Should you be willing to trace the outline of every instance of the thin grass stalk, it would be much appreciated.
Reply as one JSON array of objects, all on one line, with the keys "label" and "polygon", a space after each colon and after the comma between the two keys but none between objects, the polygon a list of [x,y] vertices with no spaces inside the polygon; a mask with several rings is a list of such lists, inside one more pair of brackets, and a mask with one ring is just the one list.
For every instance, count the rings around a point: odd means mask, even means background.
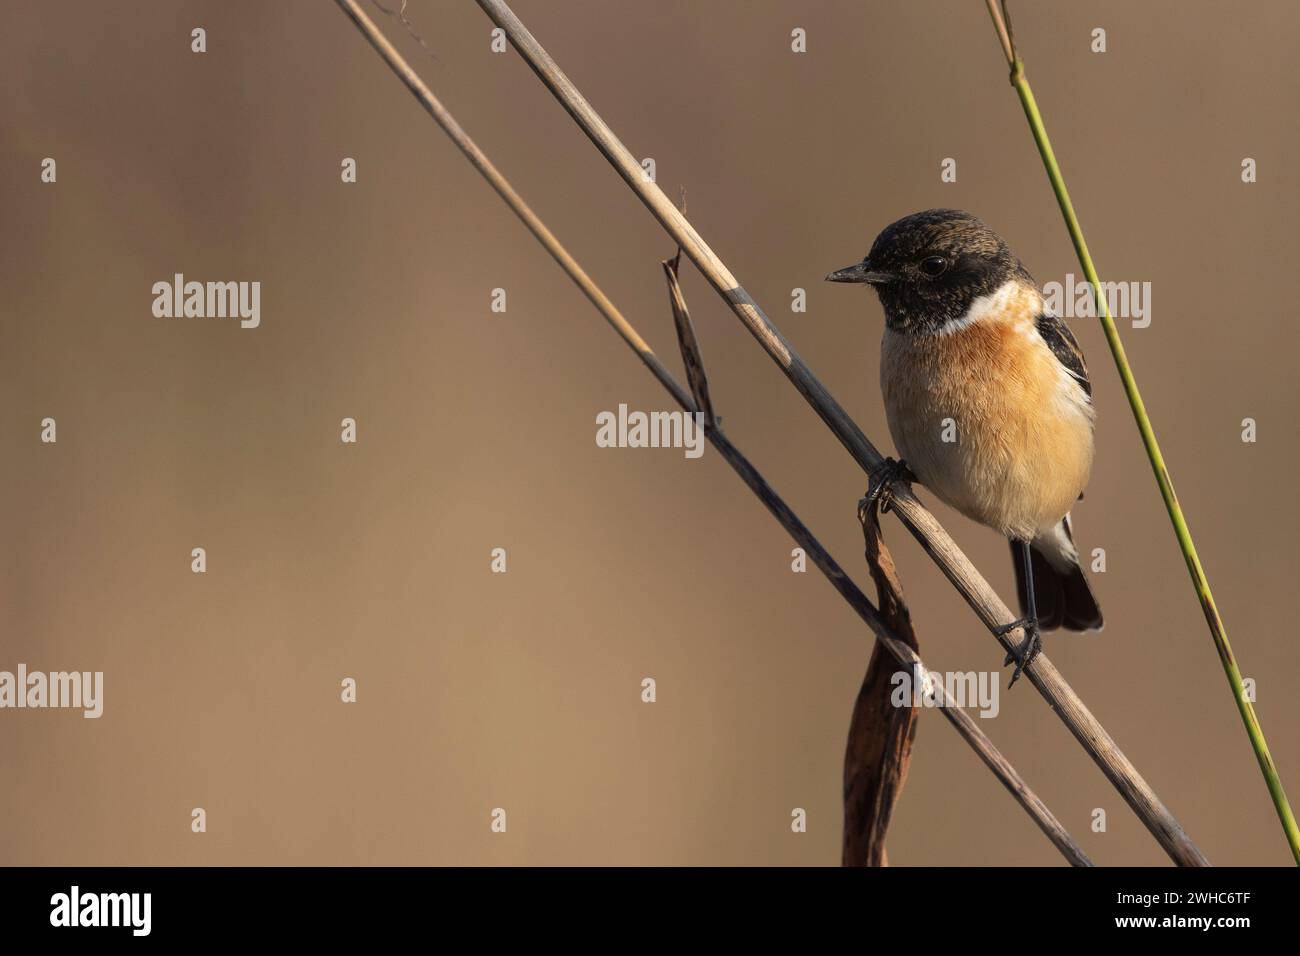
[{"label": "thin grass stalk", "polygon": [[1097,314],[1139,430],[1151,466],[1232,693],[1295,861],[1300,865],[1300,832],[1259,722],[1244,687],[1243,680],[1209,584],[1152,425],[1102,287],[1039,110],[1017,50],[1004,0],[985,0],[1011,71],[1010,80],[1018,95],[1079,260],[1092,291]]},{"label": "thin grass stalk", "polygon": [[[480,149],[354,0],[335,0],[376,51],[455,144],[677,402],[690,415],[700,411],[689,392],[672,375],[641,336]],[[704,429],[711,444],[811,558],[833,586],[869,627],[878,643],[912,673],[923,676],[928,673],[919,655],[891,632],[872,603],[744,455],[728,440],[715,422]],[[1087,855],[968,714],[944,694],[941,681],[935,682],[937,708],[1073,866],[1093,866]]]},{"label": "thin grass stalk", "polygon": [[[869,476],[877,472],[885,459],[799,356],[750,295],[690,223],[655,183],[646,179],[640,165],[567,76],[503,0],[476,0],[550,91],[727,304]],[[1044,652],[1023,672],[1176,864],[1187,866],[1208,866],[1208,861],[1097,719],[1063,678]],[[905,482],[894,486],[892,513],[896,514],[1007,652],[1023,643],[1023,631],[997,633],[1017,618]]]}]

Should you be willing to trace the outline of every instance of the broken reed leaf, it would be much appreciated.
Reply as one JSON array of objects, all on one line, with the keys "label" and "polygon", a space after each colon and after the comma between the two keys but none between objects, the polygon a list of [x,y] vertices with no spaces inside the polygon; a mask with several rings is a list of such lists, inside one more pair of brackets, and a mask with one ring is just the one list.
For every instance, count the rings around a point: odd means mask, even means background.
[{"label": "broken reed leaf", "polygon": [[717,423],[709,393],[707,378],[694,329],[680,286],[678,272],[680,257],[680,249],[675,257],[662,263],[668,283],[670,304],[674,319],[678,340],[689,385],[697,407],[704,414],[707,427],[716,427]]},{"label": "broken reed leaf", "polygon": [[[845,752],[843,788],[844,828],[842,839],[842,865],[847,866],[888,866],[885,841],[893,810],[905,784],[917,728],[918,708],[894,706],[890,700],[897,664],[876,645],[854,705]],[[919,646],[891,554],[883,541],[876,506],[861,511],[866,561],[877,590],[877,603],[882,617],[898,638],[919,653]]]}]

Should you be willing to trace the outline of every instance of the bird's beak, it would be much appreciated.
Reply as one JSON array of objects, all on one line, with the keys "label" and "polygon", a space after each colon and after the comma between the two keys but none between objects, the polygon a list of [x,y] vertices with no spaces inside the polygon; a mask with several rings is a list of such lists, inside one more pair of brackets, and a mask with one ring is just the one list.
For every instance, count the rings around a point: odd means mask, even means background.
[{"label": "bird's beak", "polygon": [[891,273],[871,268],[866,259],[858,264],[830,273],[824,279],[831,282],[850,283],[884,284],[895,280],[895,276]]}]

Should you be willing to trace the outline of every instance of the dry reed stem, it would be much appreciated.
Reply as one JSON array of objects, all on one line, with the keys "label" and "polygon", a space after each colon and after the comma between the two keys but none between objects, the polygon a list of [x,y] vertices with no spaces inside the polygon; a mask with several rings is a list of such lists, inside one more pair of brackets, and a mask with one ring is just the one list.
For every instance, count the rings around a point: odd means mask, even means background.
[{"label": "dry reed stem", "polygon": [[[427,112],[481,174],[683,409],[691,414],[699,410],[690,394],[679,384],[639,334],[516,191],[354,0],[335,1]],[[809,556],[895,659],[914,673],[927,673],[918,655],[890,632],[869,600],[755,468],[716,426],[706,429],[706,438]],[[950,703],[940,686],[936,688],[940,713],[952,724],[1071,864],[1091,867],[1088,857],[968,714]]]},{"label": "dry reed stem", "polygon": [[[485,13],[505,32],[513,46],[728,305],[869,476],[876,472],[885,459],[815,376],[732,273],[654,182],[647,180],[638,162],[503,0],[476,0]],[[1044,654],[1040,654],[1024,673],[1169,855],[1179,865],[1206,866],[1208,861],[1141,775]],[[894,511],[1007,653],[1024,642],[1022,630],[996,634],[996,630],[1018,619],[904,482],[894,488]]]}]

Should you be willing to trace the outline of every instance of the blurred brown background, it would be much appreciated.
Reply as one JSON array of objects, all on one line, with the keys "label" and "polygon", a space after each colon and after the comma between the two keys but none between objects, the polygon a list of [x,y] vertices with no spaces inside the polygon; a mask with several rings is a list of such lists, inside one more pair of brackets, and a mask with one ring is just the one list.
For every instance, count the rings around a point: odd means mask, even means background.
[{"label": "blurred brown background", "polygon": [[[609,408],[669,408],[665,394],[471,169],[331,2],[5,3],[0,42],[0,455],[0,668],[104,670],[106,714],[96,722],[69,711],[0,711],[0,864],[837,864],[841,762],[848,716],[870,650],[866,630],[817,572],[791,573],[789,539],[715,453],[596,448],[594,415]],[[1217,3],[1168,2],[1016,5],[1016,33],[1103,279],[1153,282],[1151,328],[1122,330],[1245,674],[1258,681],[1258,711],[1293,798],[1300,797],[1300,705],[1291,608],[1295,585],[1294,179],[1295,5],[1251,2],[1225,20]],[[1079,270],[981,2],[517,1],[515,9],[670,195],[686,187],[691,219],[876,443],[889,448],[875,374],[881,315],[873,297],[820,279],[861,256],[880,227],[913,210],[947,204],[982,214],[1043,284]],[[1072,322],[1090,360],[1100,414],[1098,467],[1075,521],[1082,548],[1106,547],[1110,569],[1096,581],[1109,625],[1102,636],[1049,636],[1046,650],[1214,863],[1287,865],[1289,855],[1201,617],[1098,325]],[[490,23],[472,2],[413,1],[407,11],[437,60],[370,8],[446,104],[673,367],[679,367],[659,262],[673,246],[516,55],[489,52]],[[866,582],[854,509],[865,477],[737,322],[689,267],[685,284],[726,428],[844,564]],[[938,714],[927,712],[889,842],[893,864],[1058,864],[1061,859]],[[1167,859],[1032,688],[1019,684],[983,726],[1099,864],[1167,864]],[[1003,656],[913,540],[888,522],[928,664],[942,670],[996,670]],[[152,317],[151,284],[172,277],[262,282],[262,323]],[[940,517],[1004,595],[1013,593],[1006,543],[936,504]],[[509,573],[489,573],[491,548],[508,549]],[[358,419],[359,444],[339,442],[342,417]],[[58,444],[39,443],[42,417],[58,419]],[[340,183],[340,159],[357,158],[359,183]],[[190,573],[190,549],[207,548],[208,574]],[[57,185],[38,181],[44,156],[58,159]],[[359,703],[340,703],[340,680],[357,678]],[[508,833],[489,832],[491,808],[507,808]],[[791,808],[808,809],[808,833],[790,832]],[[640,703],[642,677],[658,680],[658,703]],[[1259,183],[1239,181],[1245,156],[1259,160]],[[793,287],[808,289],[808,313],[790,313]],[[488,310],[493,287],[508,290],[508,313]],[[958,182],[940,183],[942,158],[958,159]],[[1245,416],[1259,421],[1258,444],[1239,440]],[[207,810],[208,833],[190,833],[190,810]],[[808,53],[790,53],[792,28],[807,30]],[[207,29],[208,53],[189,52],[195,26]],[[1107,29],[1108,53],[1089,51],[1095,26]],[[1090,832],[1095,807],[1108,810],[1107,833]]]}]

